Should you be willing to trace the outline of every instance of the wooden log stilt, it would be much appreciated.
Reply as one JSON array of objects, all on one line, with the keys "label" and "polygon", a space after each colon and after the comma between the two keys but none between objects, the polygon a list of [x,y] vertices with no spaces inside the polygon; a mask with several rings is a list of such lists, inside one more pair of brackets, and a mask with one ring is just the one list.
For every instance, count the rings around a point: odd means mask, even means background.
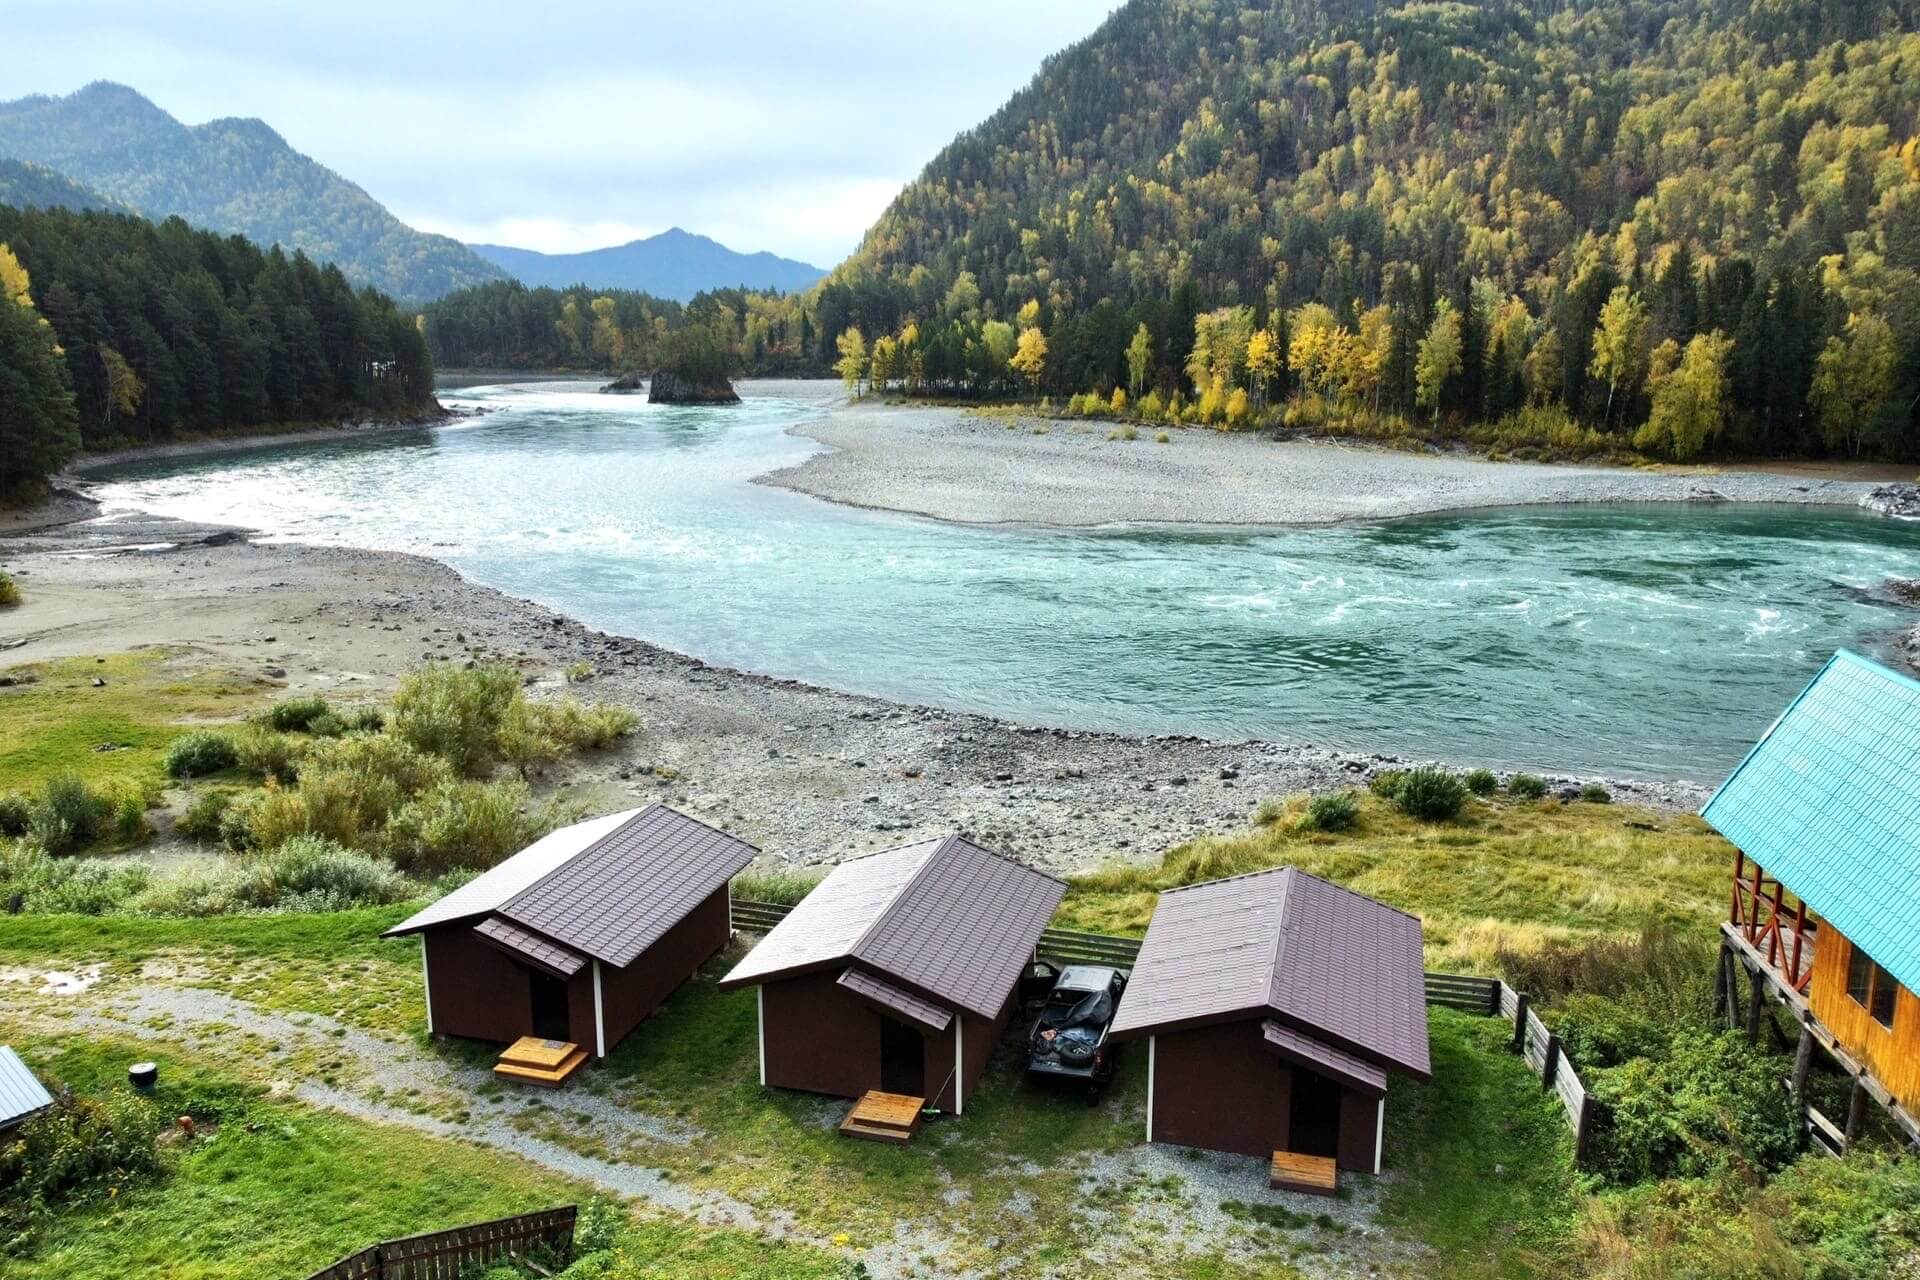
[{"label": "wooden log stilt", "polygon": [[1758,971],[1749,971],[1751,986],[1746,1019],[1746,1035],[1750,1044],[1758,1044],[1760,1021],[1763,1010],[1765,989],[1763,976]]},{"label": "wooden log stilt", "polygon": [[1796,1050],[1791,1085],[1792,1096],[1802,1131],[1806,1130],[1808,1105],[1806,1087],[1811,1067],[1814,1038],[1811,1028],[1802,1022]]},{"label": "wooden log stilt", "polygon": [[1849,1146],[1856,1140],[1864,1126],[1869,1096],[1864,1084],[1856,1080],[1852,1089],[1844,1133],[1845,1138]]}]

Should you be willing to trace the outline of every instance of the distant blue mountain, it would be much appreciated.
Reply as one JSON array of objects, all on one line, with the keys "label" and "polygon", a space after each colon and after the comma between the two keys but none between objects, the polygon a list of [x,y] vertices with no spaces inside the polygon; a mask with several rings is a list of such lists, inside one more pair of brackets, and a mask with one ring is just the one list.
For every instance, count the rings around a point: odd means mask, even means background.
[{"label": "distant blue mountain", "polygon": [[581,283],[596,288],[630,289],[684,302],[703,290],[742,286],[754,289],[793,292],[809,288],[827,274],[822,269],[765,252],[741,254],[711,239],[676,228],[619,246],[572,254],[551,254],[500,245],[474,244],[469,246],[476,254],[531,287],[546,286],[561,288]]}]

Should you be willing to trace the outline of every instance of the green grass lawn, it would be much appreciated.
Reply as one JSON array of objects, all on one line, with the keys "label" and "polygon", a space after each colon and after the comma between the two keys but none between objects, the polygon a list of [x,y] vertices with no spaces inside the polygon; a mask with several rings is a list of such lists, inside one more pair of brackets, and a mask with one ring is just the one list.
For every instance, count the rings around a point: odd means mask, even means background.
[{"label": "green grass lawn", "polygon": [[[265,1098],[202,1062],[171,1063],[158,1099],[163,1113],[199,1109],[212,1099],[224,1118],[194,1143],[174,1150],[166,1174],[110,1198],[99,1194],[53,1218],[17,1254],[0,1259],[0,1272],[15,1280],[119,1280],[132,1275],[188,1280],[245,1280],[302,1275],[375,1241],[586,1200],[591,1189],[531,1164],[466,1145]],[[618,1233],[606,1277],[702,1276],[805,1280],[848,1275],[847,1261],[822,1250],[777,1244],[744,1232],[644,1217]],[[119,1075],[141,1046],[73,1039],[35,1061],[51,1077],[86,1093],[124,1086]]]},{"label": "green grass lawn", "polygon": [[157,648],[93,658],[79,657],[8,669],[12,675],[30,677],[28,682],[0,689],[0,792],[31,790],[58,773],[75,772],[97,785],[124,782],[150,787],[163,781],[162,767],[167,747],[177,735],[198,724],[236,719],[261,705],[274,687],[260,678],[229,673],[188,670],[173,651]]}]

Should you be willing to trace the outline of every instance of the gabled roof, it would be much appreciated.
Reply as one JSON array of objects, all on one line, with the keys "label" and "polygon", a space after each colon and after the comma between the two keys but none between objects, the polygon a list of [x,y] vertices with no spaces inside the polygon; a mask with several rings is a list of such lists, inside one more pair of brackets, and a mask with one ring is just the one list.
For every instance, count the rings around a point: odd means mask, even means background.
[{"label": "gabled roof", "polygon": [[551,945],[562,969],[569,951],[618,967],[627,965],[758,856],[757,848],[663,805],[657,804],[561,828],[388,931],[388,937],[490,916],[518,929],[493,928],[489,941],[525,951],[529,933]]},{"label": "gabled roof", "polygon": [[851,860],[836,867],[721,983],[728,989],[851,962],[960,1009],[989,1019],[996,1016],[1065,893],[1065,884],[955,834]]},{"label": "gabled roof", "polygon": [[586,958],[575,952],[498,916],[489,916],[474,926],[474,934],[485,942],[562,979],[570,978],[588,963]]},{"label": "gabled roof", "polygon": [[1430,1067],[1421,924],[1417,918],[1290,866],[1162,892],[1111,1031],[1115,1039],[1135,1038],[1158,1031],[1243,1018],[1268,1017],[1341,1051],[1427,1079]]},{"label": "gabled roof", "polygon": [[12,1047],[0,1045],[0,1128],[9,1128],[51,1105],[53,1098]]},{"label": "gabled roof", "polygon": [[850,967],[841,973],[837,981],[839,985],[891,1013],[918,1024],[930,1032],[943,1032],[952,1021],[953,1015],[950,1011],[891,984],[862,969]]},{"label": "gabled roof", "polygon": [[1839,650],[1773,724],[1703,808],[1703,818],[1910,990],[1920,990],[1920,683],[1844,649]]}]

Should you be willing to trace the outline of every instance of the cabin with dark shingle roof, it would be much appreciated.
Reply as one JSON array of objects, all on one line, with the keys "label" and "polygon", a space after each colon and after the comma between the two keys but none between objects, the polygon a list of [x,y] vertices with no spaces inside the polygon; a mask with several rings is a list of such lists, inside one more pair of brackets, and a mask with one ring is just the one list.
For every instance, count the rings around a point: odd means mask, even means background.
[{"label": "cabin with dark shingle roof", "polygon": [[848,860],[838,866],[721,981],[722,989],[757,988],[761,1084],[856,1099],[874,1090],[921,1099],[930,1107],[960,1115],[1017,1003],[1018,984],[1065,891],[1065,885],[957,834]]},{"label": "cabin with dark shingle roof", "polygon": [[[1802,1022],[1808,1040],[1795,1071],[1803,1079],[1812,1043],[1818,1043],[1857,1083],[1842,1142],[1858,1133],[1868,1097],[1880,1102],[1915,1142],[1920,1142],[1920,928],[1920,682],[1851,652],[1838,651],[1770,727],[1703,808],[1703,818],[1736,846],[1720,991],[1731,1017],[1738,1021],[1741,1001],[1730,980],[1734,958],[1747,966],[1758,994],[1769,990]],[[1747,1008],[1750,1029],[1761,1008],[1756,997]]]},{"label": "cabin with dark shingle roof", "polygon": [[1280,868],[1162,892],[1109,1036],[1112,1041],[1148,1040],[1148,1140],[1265,1157],[1288,1153],[1333,1160],[1339,1168],[1378,1173],[1389,1072],[1400,1072],[1425,1081],[1431,1075],[1421,925],[1417,918],[1294,868]]},{"label": "cabin with dark shingle roof", "polygon": [[587,820],[555,831],[387,931],[386,936],[421,935],[430,1034],[509,1043],[528,1037],[577,1045],[592,1059],[605,1056],[731,938],[728,883],[757,857],[757,848],[661,804]]}]

